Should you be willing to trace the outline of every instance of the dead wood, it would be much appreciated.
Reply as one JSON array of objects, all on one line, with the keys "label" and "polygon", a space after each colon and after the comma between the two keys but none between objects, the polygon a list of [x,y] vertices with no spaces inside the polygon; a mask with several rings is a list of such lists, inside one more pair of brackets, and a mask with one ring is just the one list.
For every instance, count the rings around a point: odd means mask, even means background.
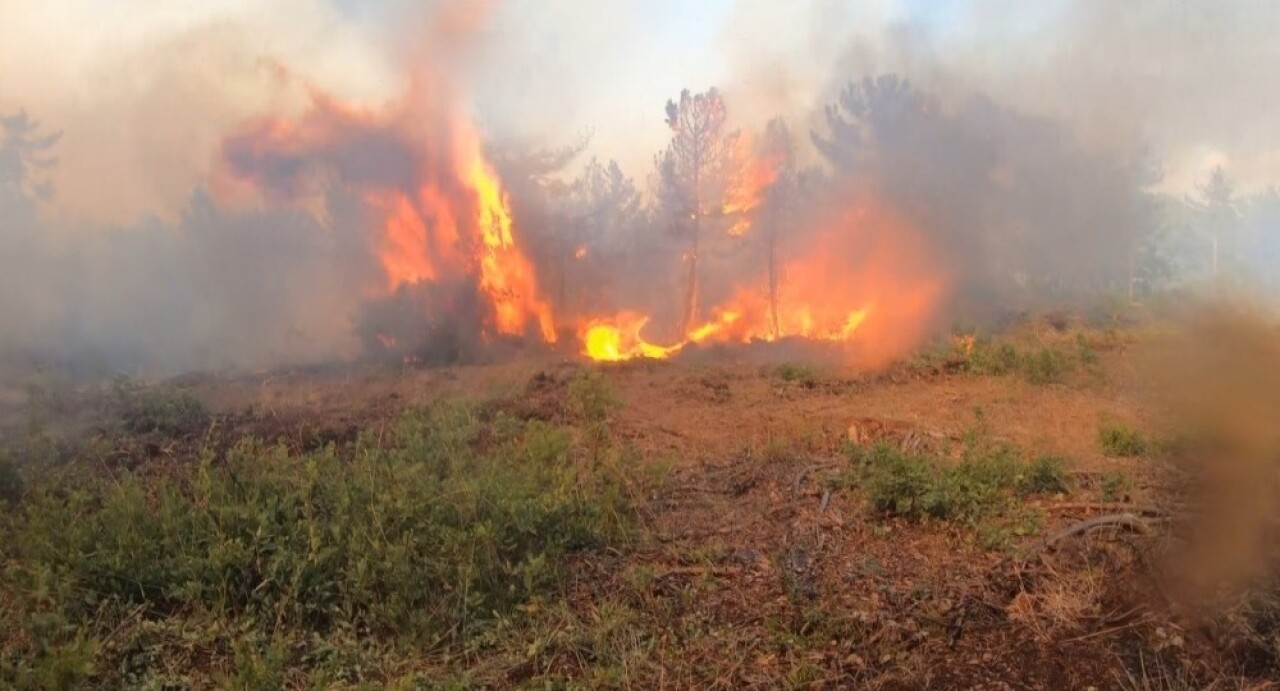
[{"label": "dead wood", "polygon": [[1167,520],[1158,518],[1144,518],[1132,513],[1114,513],[1088,519],[1075,523],[1052,535],[1032,545],[1021,554],[1021,561],[1025,561],[1041,551],[1053,548],[1058,542],[1074,536],[1086,534],[1099,529],[1111,527],[1122,528],[1143,535],[1151,535],[1151,525]]},{"label": "dead wood", "polygon": [[1128,513],[1142,516],[1161,517],[1172,515],[1172,510],[1157,506],[1145,506],[1119,502],[1072,502],[1068,503],[1052,504],[1041,507],[1046,511],[1055,512],[1090,511],[1105,511],[1115,514]]},{"label": "dead wood", "polygon": [[729,566],[725,567],[699,566],[676,566],[665,569],[657,574],[654,578],[658,580],[678,576],[703,576],[726,577],[737,575],[742,569],[738,567]]}]

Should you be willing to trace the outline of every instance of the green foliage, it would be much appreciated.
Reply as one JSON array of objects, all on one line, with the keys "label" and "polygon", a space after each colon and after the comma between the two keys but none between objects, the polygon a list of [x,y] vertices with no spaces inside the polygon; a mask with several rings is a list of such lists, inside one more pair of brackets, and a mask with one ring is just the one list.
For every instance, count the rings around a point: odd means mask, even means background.
[{"label": "green foliage", "polygon": [[1054,348],[1046,346],[1038,350],[1024,355],[1022,359],[1022,372],[1026,379],[1035,384],[1047,384],[1059,381],[1064,373],[1069,369],[1071,363],[1065,354]]},{"label": "green foliage", "polygon": [[892,446],[855,447],[852,454],[858,485],[864,489],[873,510],[882,515],[900,516],[912,520],[932,519],[969,522],[1000,512],[1010,506],[1014,491],[1022,485],[1027,466],[1021,462],[1011,448],[1003,446],[981,452],[966,453],[959,463],[906,453]]},{"label": "green foliage", "polygon": [[1076,341],[1077,343],[1077,355],[1080,362],[1085,366],[1091,368],[1099,364],[1099,358],[1096,350],[1084,333],[1078,333]]},{"label": "green foliage", "polygon": [[1143,435],[1137,430],[1117,422],[1110,422],[1100,425],[1098,433],[1098,441],[1103,451],[1107,456],[1127,458],[1141,456],[1148,450],[1148,443]]},{"label": "green foliage", "polygon": [[974,529],[978,544],[989,549],[1007,547],[1013,538],[1033,534],[1041,529],[1042,517],[1039,511],[1022,503],[1019,499],[1027,495],[1067,491],[1065,460],[1041,455],[1029,463],[1022,460],[1010,445],[990,442],[981,408],[975,410],[976,424],[965,433],[965,445],[959,461],[908,453],[889,445],[847,448],[853,467],[844,483],[862,488],[873,511],[880,516],[898,516],[912,521],[935,520],[961,523]]},{"label": "green foliage", "polygon": [[132,385],[125,379],[116,379],[113,393],[113,407],[126,431],[136,434],[156,433],[170,437],[188,436],[197,433],[205,427],[209,419],[209,413],[200,399],[187,389],[165,386],[153,388],[143,388]]},{"label": "green foliage", "polygon": [[792,383],[808,388],[813,387],[816,383],[816,375],[812,368],[805,365],[792,363],[785,363],[778,366],[776,370],[777,376],[785,382]]},{"label": "green foliage", "polygon": [[1132,479],[1127,475],[1117,472],[1112,472],[1104,475],[1101,479],[1102,500],[1111,502],[1124,500],[1132,489],[1133,485]]},{"label": "green foliage", "polygon": [[572,413],[580,419],[589,422],[605,422],[612,411],[621,406],[622,401],[608,379],[600,371],[589,369],[582,369],[575,374],[568,384],[569,406]]},{"label": "green foliage", "polygon": [[1048,494],[1065,493],[1070,490],[1067,480],[1065,459],[1051,456],[1039,456],[1032,461],[1021,475],[1018,490],[1024,494]]},{"label": "green foliage", "polygon": [[354,636],[417,649],[473,645],[483,634],[562,588],[566,561],[572,552],[629,540],[632,511],[624,462],[602,463],[588,471],[573,460],[573,439],[565,430],[534,420],[505,438],[489,435],[475,407],[441,402],[406,414],[389,438],[360,437],[348,459],[330,449],[304,454],[244,441],[219,459],[209,453],[187,474],[126,474],[92,483],[34,485],[23,502],[0,520],[0,536],[8,566],[0,578],[0,607],[9,602],[8,633],[0,636],[0,686],[142,685],[160,679],[167,659],[220,659],[233,670],[219,684],[228,688],[280,688],[287,668],[311,667],[345,683],[355,681],[368,652],[349,642]]},{"label": "green foliage", "polygon": [[24,490],[24,484],[16,466],[8,456],[0,455],[0,503],[16,503],[20,498]]},{"label": "green foliage", "polygon": [[1057,382],[1074,364],[1072,357],[1054,347],[1046,346],[1034,351],[1021,352],[1011,343],[979,338],[971,335],[953,338],[949,357],[961,370],[972,374],[998,376],[1018,373],[1034,384],[1045,384]]},{"label": "green foliage", "polygon": [[977,341],[969,353],[965,368],[970,372],[976,374],[1002,375],[1016,371],[1019,363],[1019,356],[1015,347],[1009,343],[995,344],[989,341]]}]

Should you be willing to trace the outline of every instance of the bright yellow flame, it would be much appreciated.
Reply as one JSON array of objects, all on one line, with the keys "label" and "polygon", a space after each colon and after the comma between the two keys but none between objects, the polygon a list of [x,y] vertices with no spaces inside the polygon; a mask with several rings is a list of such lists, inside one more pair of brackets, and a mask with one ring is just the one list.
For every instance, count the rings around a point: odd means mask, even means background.
[{"label": "bright yellow flame", "polygon": [[460,176],[476,195],[478,223],[484,247],[480,247],[480,288],[492,299],[498,332],[510,334],[524,334],[530,315],[536,318],[543,338],[551,344],[557,340],[553,319],[549,305],[538,299],[535,273],[531,263],[516,247],[512,232],[512,218],[507,199],[493,170],[480,154],[479,143],[473,130],[465,127],[459,138],[460,160],[467,161]]},{"label": "bright yellow flame", "polygon": [[622,313],[610,321],[598,321],[590,325],[583,334],[584,353],[593,360],[616,362],[640,357],[656,359],[667,358],[684,346],[683,342],[673,346],[661,346],[649,343],[641,337],[640,331],[648,322],[650,318],[630,313]]}]

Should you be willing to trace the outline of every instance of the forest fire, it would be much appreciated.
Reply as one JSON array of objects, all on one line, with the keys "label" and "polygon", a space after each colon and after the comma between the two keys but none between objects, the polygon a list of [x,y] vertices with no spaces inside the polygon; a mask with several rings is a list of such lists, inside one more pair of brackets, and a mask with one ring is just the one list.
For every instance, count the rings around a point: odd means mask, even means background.
[{"label": "forest fire", "polygon": [[775,150],[754,154],[749,143],[738,146],[738,151],[734,158],[745,159],[739,162],[725,193],[725,202],[721,210],[724,215],[734,220],[727,233],[736,237],[746,234],[752,227],[755,214],[764,202],[766,193],[775,185],[785,161],[783,153]]},{"label": "forest fire", "polygon": [[478,216],[476,220],[484,242],[480,250],[480,287],[493,303],[498,331],[505,334],[520,335],[526,332],[531,321],[536,320],[542,338],[549,343],[557,340],[550,307],[538,297],[536,278],[532,264],[516,246],[513,234],[511,211],[496,175],[480,155],[478,138],[468,126],[463,150],[459,152],[467,162],[463,178],[476,196]]},{"label": "forest fire", "polygon": [[683,340],[666,347],[646,342],[639,332],[650,321],[649,317],[630,312],[625,312],[611,319],[593,320],[584,331],[582,337],[584,353],[593,360],[613,362],[639,358],[665,359],[677,353],[690,344],[716,340],[718,335],[725,334],[742,316],[736,311],[719,312],[716,319],[692,330]]},{"label": "forest fire", "polygon": [[[225,141],[224,154],[234,173],[270,195],[295,200],[305,196],[312,177],[335,174],[360,191],[365,204],[381,221],[381,229],[370,241],[384,275],[383,294],[424,282],[473,283],[485,301],[484,327],[491,335],[534,336],[552,344],[557,338],[550,305],[539,296],[535,267],[518,246],[508,196],[495,171],[483,154],[480,138],[470,121],[454,109],[429,114],[437,126],[426,132],[404,123],[413,121],[415,98],[408,98],[383,112],[369,112],[350,107],[322,94],[312,93],[312,108],[296,122],[278,119],[252,124]],[[307,169],[307,165],[323,165],[322,175]]]},{"label": "forest fire", "polygon": [[594,360],[615,361],[640,357],[669,358],[691,344],[771,342],[791,338],[842,344],[857,344],[863,361],[871,363],[888,357],[923,336],[947,284],[920,235],[894,213],[868,200],[853,210],[819,219],[826,226],[814,234],[814,244],[806,253],[780,266],[776,295],[749,286],[758,280],[743,280],[729,298],[712,309],[713,319],[689,330],[681,341],[663,347],[646,342],[639,334],[649,318],[629,312],[609,320],[593,320],[582,333],[584,354]]}]

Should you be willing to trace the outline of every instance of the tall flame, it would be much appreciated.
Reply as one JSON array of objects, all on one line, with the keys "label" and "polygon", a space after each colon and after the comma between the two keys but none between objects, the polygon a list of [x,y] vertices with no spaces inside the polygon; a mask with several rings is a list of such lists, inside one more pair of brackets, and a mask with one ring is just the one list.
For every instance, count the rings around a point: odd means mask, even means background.
[{"label": "tall flame", "polygon": [[714,319],[689,331],[680,342],[663,347],[647,343],[638,335],[648,318],[628,312],[611,320],[594,320],[583,333],[583,353],[595,360],[622,360],[639,357],[668,358],[693,343],[772,341],[782,338],[799,338],[836,343],[856,343],[865,362],[884,360],[902,351],[922,336],[945,285],[944,277],[937,271],[922,237],[900,218],[868,200],[858,208],[836,215],[817,233],[810,251],[783,265],[777,301],[777,331],[774,327],[768,296],[761,291],[743,288],[713,309]]},{"label": "tall flame", "polygon": [[746,234],[753,225],[755,213],[763,203],[765,195],[778,179],[783,162],[782,156],[776,153],[757,155],[752,154],[749,146],[744,143],[737,151],[736,156],[742,160],[725,191],[724,203],[721,209],[723,215],[735,219],[727,232],[732,236],[741,236]]},{"label": "tall flame", "polygon": [[477,198],[477,221],[483,242],[480,251],[480,287],[491,299],[495,311],[496,327],[500,333],[519,335],[525,333],[531,320],[535,320],[544,340],[553,344],[557,339],[550,306],[538,297],[536,278],[532,264],[516,245],[512,230],[512,218],[507,199],[492,168],[480,155],[478,139],[469,125],[463,131],[466,138],[460,143],[465,148],[461,153],[466,167],[461,176]]},{"label": "tall flame", "polygon": [[500,334],[523,335],[535,333],[547,342],[556,342],[551,306],[540,297],[534,268],[517,243],[508,197],[494,169],[484,157],[478,132],[459,109],[435,102],[424,104],[416,92],[382,112],[351,107],[328,95],[312,91],[312,107],[295,122],[278,117],[250,124],[224,142],[225,158],[238,177],[255,182],[265,194],[293,201],[304,201],[315,181],[333,175],[360,191],[367,205],[381,216],[380,231],[371,244],[384,272],[386,292],[421,282],[473,281],[489,306],[486,328]]}]

